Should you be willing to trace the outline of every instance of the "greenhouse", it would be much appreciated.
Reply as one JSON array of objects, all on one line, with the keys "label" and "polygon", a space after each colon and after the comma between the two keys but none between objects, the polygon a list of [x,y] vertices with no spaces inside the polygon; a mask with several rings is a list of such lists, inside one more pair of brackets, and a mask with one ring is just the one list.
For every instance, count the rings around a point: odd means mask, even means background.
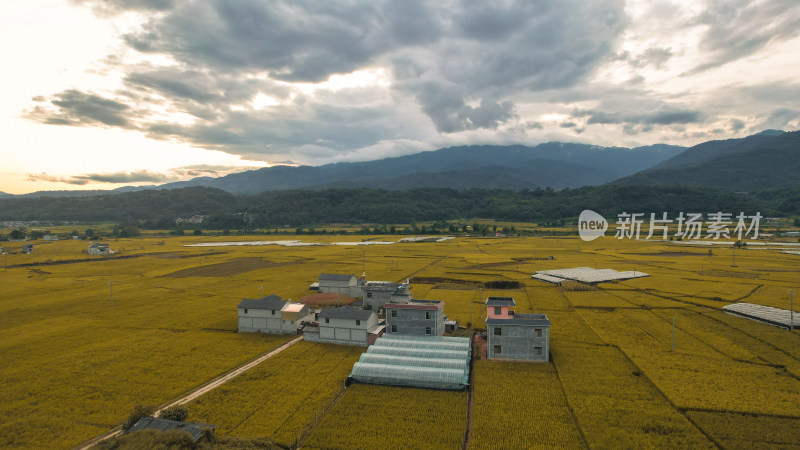
[{"label": "greenhouse", "polygon": [[405,336],[400,338],[384,336],[378,339],[360,358],[355,364],[348,380],[364,383],[455,390],[464,389],[469,383],[469,364],[471,357],[471,343],[469,338],[457,338],[436,336],[430,337],[413,337]]}]

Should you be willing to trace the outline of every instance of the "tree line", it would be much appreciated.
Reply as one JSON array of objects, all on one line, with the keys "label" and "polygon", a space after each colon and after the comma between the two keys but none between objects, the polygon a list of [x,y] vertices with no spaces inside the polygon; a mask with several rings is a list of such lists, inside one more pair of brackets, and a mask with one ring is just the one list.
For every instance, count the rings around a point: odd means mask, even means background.
[{"label": "tree line", "polygon": [[[49,197],[0,199],[0,221],[77,221],[82,223],[115,222],[120,224],[120,232],[128,225],[146,229],[248,229],[278,227],[311,227],[332,223],[357,224],[394,224],[438,221],[448,228],[452,225],[445,222],[465,218],[481,218],[557,225],[571,222],[585,209],[591,209],[608,218],[623,212],[668,213],[672,216],[680,212],[745,212],[749,214],[761,212],[762,216],[800,216],[800,187],[767,190],[751,193],[739,193],[696,187],[629,186],[605,185],[562,190],[546,189],[521,190],[421,188],[402,191],[377,190],[364,188],[342,189],[277,191],[237,196],[218,189],[201,187],[108,194],[89,197]],[[202,225],[188,223],[178,226],[175,219],[203,215]]]}]

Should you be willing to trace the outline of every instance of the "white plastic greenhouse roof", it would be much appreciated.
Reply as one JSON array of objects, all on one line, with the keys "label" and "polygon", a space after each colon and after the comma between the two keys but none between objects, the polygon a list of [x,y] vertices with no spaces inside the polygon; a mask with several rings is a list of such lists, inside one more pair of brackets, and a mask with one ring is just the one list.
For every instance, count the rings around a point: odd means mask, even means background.
[{"label": "white plastic greenhouse roof", "polygon": [[588,267],[576,267],[578,268],[557,269],[553,270],[537,271],[531,278],[557,284],[567,280],[579,281],[584,283],[593,284],[617,280],[623,280],[651,276],[647,273],[636,271],[618,271],[611,269],[596,269]]},{"label": "white plastic greenhouse roof", "polygon": [[[727,313],[766,323],[771,325],[788,328],[792,320],[792,314],[790,310],[748,303],[737,303],[725,306],[721,309]],[[800,312],[795,312],[793,316],[793,326],[800,329]]]},{"label": "white plastic greenhouse roof", "polygon": [[469,338],[460,338],[436,336],[425,337],[404,336],[400,338],[385,336],[376,340],[354,365],[349,379],[353,381],[374,384],[456,390],[464,389],[469,384],[469,363],[471,356],[471,342]]}]

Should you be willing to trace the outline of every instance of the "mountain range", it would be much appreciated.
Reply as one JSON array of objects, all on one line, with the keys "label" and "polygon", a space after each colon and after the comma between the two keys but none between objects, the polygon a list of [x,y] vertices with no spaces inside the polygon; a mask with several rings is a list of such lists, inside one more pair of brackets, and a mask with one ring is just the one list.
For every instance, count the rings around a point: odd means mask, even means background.
[{"label": "mountain range", "polygon": [[[236,195],[299,189],[364,188],[395,190],[429,187],[503,189],[570,188],[608,184],[666,186],[699,186],[734,191],[745,191],[796,186],[800,165],[800,132],[785,132],[778,130],[767,130],[745,138],[710,141],[688,148],[662,144],[634,148],[604,147],[583,144],[551,142],[532,147],[520,145],[502,146],[481,145],[452,147],[409,155],[372,161],[336,163],[319,166],[296,166],[280,165],[237,173],[217,178],[205,177],[154,186],[135,187],[127,186],[111,191],[43,191],[23,195],[29,197],[53,196],[57,197],[86,196],[156,189],[173,189],[189,187],[208,187],[220,189]],[[14,197],[1,192],[0,197]]]}]

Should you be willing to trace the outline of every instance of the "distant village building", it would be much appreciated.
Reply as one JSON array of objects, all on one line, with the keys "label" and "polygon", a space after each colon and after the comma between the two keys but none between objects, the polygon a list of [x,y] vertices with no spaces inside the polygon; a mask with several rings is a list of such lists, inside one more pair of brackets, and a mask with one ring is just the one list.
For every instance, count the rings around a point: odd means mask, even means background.
[{"label": "distant village building", "polygon": [[109,244],[101,243],[92,243],[88,248],[88,255],[106,255],[113,254],[113,252],[110,248]]},{"label": "distant village building", "polygon": [[361,287],[361,295],[363,299],[363,306],[365,309],[378,310],[388,303],[402,304],[407,303],[414,297],[408,285],[384,281],[370,281],[364,283]]},{"label": "distant village building", "polygon": [[48,234],[43,236],[43,240],[48,241],[58,241],[59,239],[59,237],[55,235]]},{"label": "distant village building", "polygon": [[296,334],[304,321],[312,321],[312,316],[308,306],[283,300],[278,296],[273,294],[259,299],[243,299],[238,306],[238,332],[260,332],[272,334]]},{"label": "distant village building", "polygon": [[387,335],[395,334],[425,336],[439,336],[444,334],[446,317],[444,313],[444,302],[439,300],[411,300],[409,303],[385,303],[386,331]]},{"label": "distant village building", "polygon": [[32,244],[24,244],[21,249],[21,253],[24,254],[28,254],[33,253],[34,247],[34,245]]},{"label": "distant village building", "polygon": [[318,281],[318,289],[320,293],[342,293],[351,297],[357,297],[361,296],[361,289],[358,278],[351,274],[347,275],[343,274],[320,274]]},{"label": "distant village building", "polygon": [[516,314],[511,308],[516,306],[514,299],[510,297],[488,297],[485,302],[487,310],[487,359],[495,359],[541,361],[549,361],[549,332],[550,322],[545,314]]},{"label": "distant village building", "polygon": [[338,308],[323,308],[318,315],[318,327],[305,327],[304,332],[304,340],[316,342],[350,345],[368,346],[384,333],[384,325],[379,323],[376,312],[345,306]]}]

